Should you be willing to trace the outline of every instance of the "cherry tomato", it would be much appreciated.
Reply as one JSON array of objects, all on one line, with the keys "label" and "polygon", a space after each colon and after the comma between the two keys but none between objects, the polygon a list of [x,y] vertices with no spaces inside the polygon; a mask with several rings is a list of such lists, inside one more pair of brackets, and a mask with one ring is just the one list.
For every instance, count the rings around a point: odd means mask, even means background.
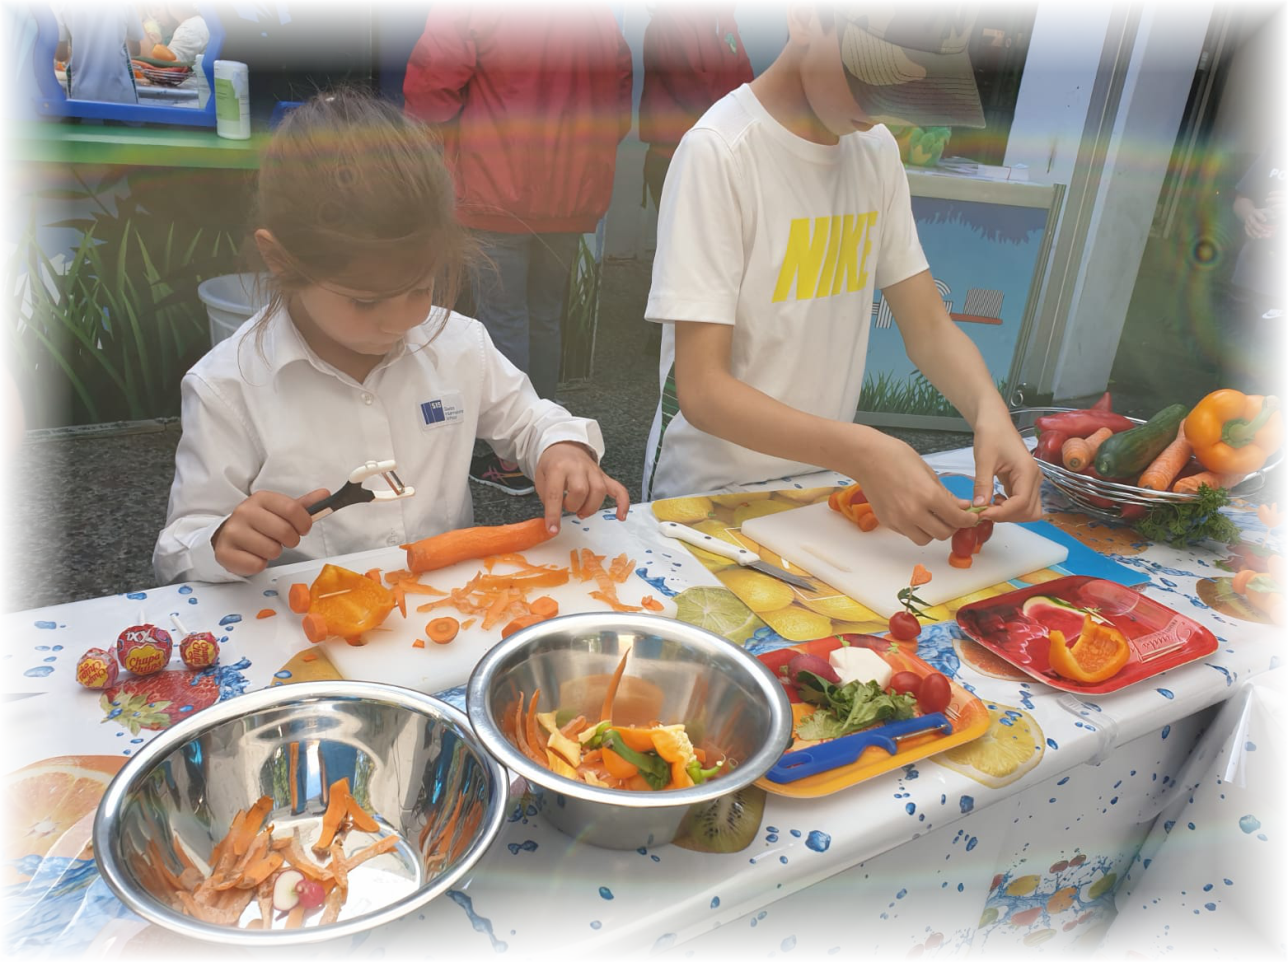
[{"label": "cherry tomato", "polygon": [[995,523],[991,520],[985,519],[979,521],[975,528],[977,533],[976,542],[979,546],[985,544],[992,536]]},{"label": "cherry tomato", "polygon": [[923,714],[927,714],[944,711],[950,703],[952,694],[950,683],[946,676],[939,672],[933,672],[922,679],[920,688],[917,694],[918,706]]},{"label": "cherry tomato", "polygon": [[914,672],[908,671],[899,671],[892,675],[887,687],[890,691],[900,694],[911,694],[915,697],[918,693],[922,683],[922,678]]},{"label": "cherry tomato", "polygon": [[951,538],[951,553],[963,557],[969,557],[974,554],[977,541],[976,528],[958,528]]},{"label": "cherry tomato", "polygon": [[900,611],[889,618],[889,632],[891,636],[900,641],[913,641],[920,635],[921,627],[916,617],[906,611]]}]

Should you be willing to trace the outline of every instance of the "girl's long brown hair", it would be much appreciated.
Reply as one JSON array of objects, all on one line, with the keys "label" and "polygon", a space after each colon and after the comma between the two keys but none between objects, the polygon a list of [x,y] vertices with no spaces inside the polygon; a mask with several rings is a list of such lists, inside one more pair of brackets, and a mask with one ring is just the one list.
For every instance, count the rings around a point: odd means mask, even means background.
[{"label": "girl's long brown hair", "polygon": [[264,152],[259,173],[254,226],[270,231],[277,243],[269,316],[294,292],[313,284],[335,283],[361,290],[370,290],[370,279],[354,273],[359,265],[405,258],[419,251],[427,252],[392,289],[370,291],[380,297],[393,297],[430,279],[442,321],[455,303],[477,247],[455,218],[455,195],[451,176],[442,159],[441,142],[433,131],[367,91],[344,88],[318,94],[284,118]]}]

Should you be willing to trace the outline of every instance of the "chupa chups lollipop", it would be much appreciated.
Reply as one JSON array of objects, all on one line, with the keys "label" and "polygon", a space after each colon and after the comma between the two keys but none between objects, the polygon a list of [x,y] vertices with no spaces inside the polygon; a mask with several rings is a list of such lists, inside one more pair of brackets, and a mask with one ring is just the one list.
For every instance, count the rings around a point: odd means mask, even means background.
[{"label": "chupa chups lollipop", "polygon": [[110,651],[98,648],[90,648],[78,660],[76,668],[76,679],[82,686],[92,689],[104,689],[116,685],[119,669],[117,660]]},{"label": "chupa chups lollipop", "polygon": [[171,637],[167,631],[151,624],[139,624],[126,629],[120,633],[116,642],[117,656],[122,667],[137,675],[147,675],[164,669],[170,661],[173,645]]},{"label": "chupa chups lollipop", "polygon": [[219,656],[219,646],[216,638],[211,632],[196,632],[188,633],[177,617],[172,615],[172,620],[179,631],[185,633],[179,644],[180,656],[185,665],[191,669],[203,669],[216,663]]}]

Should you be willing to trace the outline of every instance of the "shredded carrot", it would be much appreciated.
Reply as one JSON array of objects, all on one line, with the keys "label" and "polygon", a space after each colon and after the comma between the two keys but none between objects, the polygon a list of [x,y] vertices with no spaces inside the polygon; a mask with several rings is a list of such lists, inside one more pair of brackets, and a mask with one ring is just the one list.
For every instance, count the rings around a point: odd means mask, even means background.
[{"label": "shredded carrot", "polygon": [[412,642],[412,647],[416,649],[424,649],[426,646],[425,640],[417,638]]},{"label": "shredded carrot", "polygon": [[403,581],[414,580],[416,576],[410,571],[406,569],[399,569],[384,574],[384,579],[387,584],[392,585]]},{"label": "shredded carrot", "polygon": [[260,610],[256,615],[256,619],[264,619],[275,616],[277,613],[276,609],[266,608]]},{"label": "shredded carrot", "polygon": [[462,630],[467,630],[475,624],[477,619],[474,618],[470,618],[465,621],[461,623]]},{"label": "shredded carrot", "polygon": [[478,587],[484,591],[500,589],[522,589],[544,587],[553,587],[568,583],[569,579],[569,569],[560,568],[558,569],[541,571],[534,574],[502,575],[488,575],[480,577]]},{"label": "shredded carrot", "polygon": [[526,718],[526,732],[530,746],[540,753],[545,751],[547,741],[536,719],[540,689],[536,689],[532,694]]},{"label": "shredded carrot", "polygon": [[615,591],[611,594],[603,591],[593,591],[588,593],[590,597],[605,602],[612,610],[620,612],[637,612],[643,609],[639,606],[633,606],[622,603],[616,596]]},{"label": "shredded carrot", "polygon": [[330,786],[330,793],[327,807],[323,817],[321,834],[313,846],[314,851],[323,852],[328,849],[336,833],[340,828],[348,809],[349,786],[347,778],[338,780]]},{"label": "shredded carrot", "polygon": [[402,616],[405,619],[407,615],[406,604],[406,592],[403,584],[397,584],[392,590],[396,604],[399,609]]},{"label": "shredded carrot", "polygon": [[413,580],[406,580],[398,582],[398,586],[404,591],[409,594],[417,594],[435,596],[446,596],[447,592],[442,591],[428,585],[425,585]]},{"label": "shredded carrot", "polygon": [[381,569],[377,568],[372,568],[365,572],[364,576],[379,583],[381,579]]},{"label": "shredded carrot", "polygon": [[582,576],[580,560],[578,550],[574,548],[570,550],[570,570],[573,578],[579,581],[584,580]]},{"label": "shredded carrot", "polygon": [[612,676],[606,692],[600,715],[600,721],[611,721],[613,703],[630,654],[630,648],[623,655]]},{"label": "shredded carrot", "polygon": [[389,835],[362,849],[346,859],[342,860],[345,870],[349,871],[371,858],[394,850],[399,840],[397,836]]}]

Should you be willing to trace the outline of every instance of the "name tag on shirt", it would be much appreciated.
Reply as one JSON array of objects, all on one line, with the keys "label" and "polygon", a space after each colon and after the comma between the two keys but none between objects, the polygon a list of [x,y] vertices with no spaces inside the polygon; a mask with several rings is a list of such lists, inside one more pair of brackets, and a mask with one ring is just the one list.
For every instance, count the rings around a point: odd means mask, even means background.
[{"label": "name tag on shirt", "polygon": [[459,392],[448,392],[439,397],[425,400],[420,403],[418,413],[420,424],[423,430],[427,430],[461,422],[464,418],[463,400]]}]

